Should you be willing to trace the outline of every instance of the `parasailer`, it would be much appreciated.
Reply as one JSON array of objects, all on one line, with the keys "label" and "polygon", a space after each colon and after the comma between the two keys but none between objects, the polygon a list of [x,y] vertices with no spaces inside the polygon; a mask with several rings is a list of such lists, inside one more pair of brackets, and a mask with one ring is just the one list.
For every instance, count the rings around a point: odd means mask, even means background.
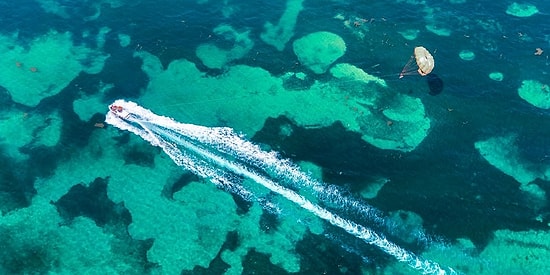
[{"label": "parasailer", "polygon": [[427,49],[421,46],[417,46],[419,47],[415,47],[413,56],[409,60],[400,73],[399,78],[403,78],[406,75],[412,75],[417,73],[421,75],[421,76],[425,76],[429,74],[433,70],[435,63],[433,57]]}]

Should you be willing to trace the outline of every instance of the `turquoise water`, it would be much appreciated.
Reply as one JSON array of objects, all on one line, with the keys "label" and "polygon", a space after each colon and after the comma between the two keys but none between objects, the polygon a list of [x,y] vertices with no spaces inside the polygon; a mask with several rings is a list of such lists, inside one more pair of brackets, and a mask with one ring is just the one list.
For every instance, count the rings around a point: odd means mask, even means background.
[{"label": "turquoise water", "polygon": [[[278,212],[215,187],[211,183],[175,166],[159,149],[104,122],[108,107],[115,99],[123,98],[184,123],[232,127],[266,150],[274,150],[300,166],[313,177],[341,187],[349,197],[355,197],[372,206],[384,217],[382,222],[365,218],[339,204],[320,203],[335,213],[373,229],[406,250],[467,274],[536,274],[548,269],[550,211],[548,204],[550,170],[549,119],[550,97],[550,37],[549,4],[544,1],[318,1],[53,1],[0,1],[0,159],[1,241],[0,274],[60,273],[117,274],[259,274],[273,273],[326,274],[414,274],[413,270],[377,249],[314,217],[308,212],[261,188],[251,190],[282,209]],[[399,80],[399,74],[418,44],[427,48],[435,58],[435,68],[426,78],[413,73]],[[302,49],[297,49],[298,41],[311,36]]]}]

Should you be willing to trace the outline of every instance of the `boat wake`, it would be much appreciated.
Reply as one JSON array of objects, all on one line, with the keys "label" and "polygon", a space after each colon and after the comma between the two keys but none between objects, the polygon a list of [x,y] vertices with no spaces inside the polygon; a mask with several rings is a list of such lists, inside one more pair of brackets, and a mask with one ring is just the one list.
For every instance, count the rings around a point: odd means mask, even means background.
[{"label": "boat wake", "polygon": [[213,182],[219,187],[236,194],[249,201],[257,201],[267,210],[276,213],[283,211],[258,191],[258,186],[246,186],[241,178],[247,178],[276,194],[296,204],[310,213],[343,230],[368,244],[376,246],[385,253],[425,274],[455,274],[454,269],[442,267],[437,263],[420,257],[388,240],[382,235],[362,224],[335,212],[338,210],[353,213],[379,227],[386,223],[380,211],[357,198],[347,195],[336,186],[323,183],[310,177],[289,160],[281,158],[276,152],[268,152],[226,127],[209,127],[180,123],[171,118],[157,115],[133,102],[118,100],[109,106],[106,122],[120,129],[129,131],[139,136],[154,146],[158,146],[179,166]]}]

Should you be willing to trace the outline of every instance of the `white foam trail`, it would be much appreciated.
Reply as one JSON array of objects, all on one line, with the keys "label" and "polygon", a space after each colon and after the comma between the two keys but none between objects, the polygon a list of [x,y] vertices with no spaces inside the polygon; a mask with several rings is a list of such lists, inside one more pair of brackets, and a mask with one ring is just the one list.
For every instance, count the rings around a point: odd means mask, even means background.
[{"label": "white foam trail", "polygon": [[161,147],[172,159],[178,165],[184,167],[202,177],[208,178],[219,186],[236,193],[248,199],[254,198],[254,195],[237,182],[233,181],[229,172],[251,179],[271,191],[280,195],[320,218],[358,238],[369,244],[376,245],[379,249],[425,274],[451,274],[456,273],[450,268],[443,268],[435,262],[421,258],[389,241],[384,237],[364,226],[335,214],[311,201],[282,184],[286,184],[292,187],[309,187],[322,199],[329,202],[357,209],[365,215],[379,221],[379,211],[355,199],[344,197],[338,189],[314,180],[299,170],[297,166],[287,160],[282,159],[274,152],[267,152],[233,132],[232,128],[220,127],[207,127],[177,122],[170,118],[157,115],[135,103],[117,99],[111,106],[121,106],[124,110],[124,114],[111,111],[107,114],[106,122],[123,130],[127,130],[138,135],[155,146]]},{"label": "white foam trail", "polygon": [[193,125],[177,123],[170,118],[162,117],[162,119],[155,119],[154,124],[145,119],[141,119],[142,123],[146,123],[148,127],[154,127],[163,132],[171,132],[177,136],[184,136],[186,139],[206,145],[212,146],[218,150],[238,159],[243,162],[256,166],[260,165],[262,170],[277,178],[280,184],[285,184],[298,189],[311,188],[314,192],[323,201],[327,203],[345,207],[348,210],[354,210],[358,214],[380,225],[385,223],[381,212],[374,208],[350,196],[344,196],[342,191],[335,185],[326,185],[319,182],[309,176],[300,170],[298,166],[286,159],[281,159],[276,152],[267,152],[263,150],[257,145],[250,142],[233,132],[231,128],[218,127],[214,128],[209,128]]}]

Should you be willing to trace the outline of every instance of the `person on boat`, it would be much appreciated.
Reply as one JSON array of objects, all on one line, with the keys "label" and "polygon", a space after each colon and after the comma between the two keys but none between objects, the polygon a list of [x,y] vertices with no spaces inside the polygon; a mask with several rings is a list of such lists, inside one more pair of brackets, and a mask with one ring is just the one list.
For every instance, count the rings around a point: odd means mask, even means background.
[{"label": "person on boat", "polygon": [[110,107],[111,112],[120,117],[124,119],[126,119],[129,117],[130,113],[125,110],[124,109],[122,106],[112,105]]}]

